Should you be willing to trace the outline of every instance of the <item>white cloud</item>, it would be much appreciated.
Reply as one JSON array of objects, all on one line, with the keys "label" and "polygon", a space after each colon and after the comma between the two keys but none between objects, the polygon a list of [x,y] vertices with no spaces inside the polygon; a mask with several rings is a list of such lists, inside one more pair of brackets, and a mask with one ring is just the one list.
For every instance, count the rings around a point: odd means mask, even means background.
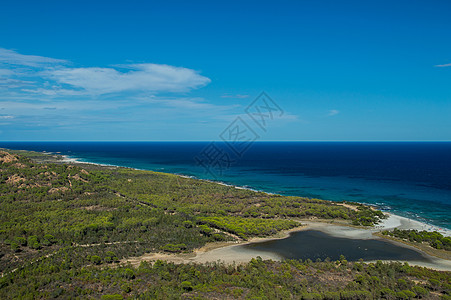
[{"label": "white cloud", "polygon": [[3,96],[32,95],[36,97],[45,96],[55,98],[59,97],[80,96],[91,98],[96,95],[111,94],[123,95],[123,93],[148,93],[152,94],[174,92],[186,92],[207,85],[212,80],[191,69],[161,64],[154,64],[150,63],[117,65],[112,67],[91,67],[75,68],[67,65],[71,62],[64,60],[32,55],[24,55],[11,50],[0,48],[0,87]]},{"label": "white cloud", "polygon": [[250,96],[248,95],[239,94],[233,95],[228,94],[224,94],[220,97],[225,98],[235,98],[242,99],[247,98]]},{"label": "white cloud", "polygon": [[77,100],[76,99],[69,101],[54,101],[50,102],[44,101],[0,101],[0,105],[4,111],[11,115],[20,115],[27,111],[27,114],[40,115],[44,113],[48,113],[50,111],[68,111],[72,112],[91,111],[104,111],[110,109],[121,109],[125,107],[129,107],[134,105],[134,103],[129,101],[121,100],[112,102],[97,100]]},{"label": "white cloud", "polygon": [[55,87],[53,88],[46,88],[26,89],[24,88],[20,91],[33,94],[49,96],[68,96],[83,95],[83,92],[75,90],[68,89],[64,89]]},{"label": "white cloud", "polygon": [[178,109],[185,109],[185,113],[187,110],[194,111],[224,111],[231,110],[235,109],[239,107],[238,105],[215,105],[207,102],[203,99],[195,98],[151,98],[144,101],[146,102],[163,105],[165,106]]},{"label": "white cloud", "polygon": [[12,70],[8,69],[0,69],[0,77],[5,77],[13,75],[15,73]]},{"label": "white cloud", "polygon": [[0,115],[0,119],[13,119],[14,117],[15,116],[7,115]]},{"label": "white cloud", "polygon": [[449,63],[447,64],[435,65],[435,67],[451,67],[451,63]]},{"label": "white cloud", "polygon": [[331,110],[329,110],[328,116],[334,116],[340,113],[340,111],[333,109]]},{"label": "white cloud", "polygon": [[0,88],[16,88],[20,87],[33,85],[33,82],[10,78],[0,78]]},{"label": "white cloud", "polygon": [[16,65],[32,67],[41,67],[46,65],[63,64],[69,63],[68,61],[60,59],[51,58],[39,56],[31,55],[26,55],[20,54],[12,50],[5,49],[0,47],[0,63],[3,64]]},{"label": "white cloud", "polygon": [[201,87],[209,83],[210,79],[200,75],[195,71],[187,68],[165,65],[149,64],[132,64],[121,67],[129,69],[123,72],[114,68],[101,68],[97,67],[85,68],[63,68],[44,71],[43,75],[61,84],[68,84],[75,88],[80,88],[92,94],[105,94],[129,91],[170,92],[182,92]]},{"label": "white cloud", "polygon": [[276,116],[275,119],[284,120],[290,120],[294,121],[299,120],[299,116],[297,115],[292,114],[284,113],[284,115],[280,116]]}]

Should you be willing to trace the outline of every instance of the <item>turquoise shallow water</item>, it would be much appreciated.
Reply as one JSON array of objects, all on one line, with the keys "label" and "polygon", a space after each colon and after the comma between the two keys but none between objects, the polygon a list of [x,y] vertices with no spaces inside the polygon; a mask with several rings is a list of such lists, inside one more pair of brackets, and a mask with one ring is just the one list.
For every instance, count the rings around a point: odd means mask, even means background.
[{"label": "turquoise shallow water", "polygon": [[347,200],[377,205],[381,209],[441,227],[451,229],[451,143],[383,143],[379,142],[357,143],[302,142],[263,142],[251,144],[241,153],[236,154],[237,147],[221,143],[214,144],[222,155],[215,156],[221,158],[206,164],[206,158],[213,157],[211,144],[206,142],[46,142],[1,142],[0,147],[40,151],[59,152],[83,161],[124,166],[136,168],[182,174],[280,194],[314,197],[335,201]]}]

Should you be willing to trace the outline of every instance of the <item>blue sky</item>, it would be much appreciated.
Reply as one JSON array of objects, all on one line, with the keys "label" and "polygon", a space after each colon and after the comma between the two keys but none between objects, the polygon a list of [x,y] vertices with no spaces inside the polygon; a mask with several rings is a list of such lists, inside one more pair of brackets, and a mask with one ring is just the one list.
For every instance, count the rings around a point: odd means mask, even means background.
[{"label": "blue sky", "polygon": [[[347,140],[358,141],[381,140],[399,141],[412,140],[451,140],[451,1],[441,1],[163,1],[17,1],[3,1],[0,13],[0,141],[23,140],[112,140],[116,141],[219,140],[222,132],[239,117],[263,140]],[[266,114],[266,128],[259,127],[245,110],[263,90],[284,113]]]}]

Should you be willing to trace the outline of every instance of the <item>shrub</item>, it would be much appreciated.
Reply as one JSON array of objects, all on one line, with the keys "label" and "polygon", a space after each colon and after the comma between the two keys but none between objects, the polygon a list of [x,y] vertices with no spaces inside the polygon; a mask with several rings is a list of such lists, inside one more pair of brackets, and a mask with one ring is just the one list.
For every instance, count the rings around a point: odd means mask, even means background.
[{"label": "shrub", "polygon": [[94,264],[97,265],[101,264],[102,260],[100,256],[94,255],[90,257],[90,261]]},{"label": "shrub", "polygon": [[20,249],[19,245],[15,242],[11,242],[10,246],[12,251],[17,252],[21,251],[20,250]]},{"label": "shrub", "polygon": [[185,281],[181,282],[181,288],[187,291],[192,291],[193,289],[192,285],[190,281]]},{"label": "shrub", "polygon": [[370,292],[368,291],[358,290],[356,291],[342,291],[341,294],[341,299],[350,299],[348,300],[355,299],[372,299],[372,296]]},{"label": "shrub", "polygon": [[110,295],[102,295],[101,298],[103,300],[123,300],[123,296],[119,294],[112,294]]},{"label": "shrub", "polygon": [[123,276],[125,278],[131,280],[129,279],[134,279],[135,277],[134,271],[132,269],[128,268],[127,267],[124,271]]},{"label": "shrub", "polygon": [[127,284],[123,284],[122,286],[121,284],[121,290],[126,293],[132,292],[131,291],[131,287]]},{"label": "shrub", "polygon": [[415,293],[409,290],[404,290],[402,291],[409,299],[415,297],[416,295]]},{"label": "shrub", "polygon": [[200,225],[199,228],[202,233],[208,235],[209,235],[214,231],[211,228],[206,225]]},{"label": "shrub", "polygon": [[55,237],[53,235],[47,234],[45,235],[44,236],[44,240],[47,240],[50,244],[54,244],[56,241]]},{"label": "shrub", "polygon": [[383,296],[385,298],[389,299],[390,296],[394,296],[395,294],[396,293],[392,290],[388,288],[383,288],[381,291],[381,296]]},{"label": "shrub", "polygon": [[39,245],[38,237],[36,236],[29,236],[27,240],[27,244],[29,248],[30,247],[36,249],[35,247],[38,243]]},{"label": "shrub", "polygon": [[180,244],[167,244],[161,247],[161,250],[168,252],[179,252],[186,249],[187,248],[186,244],[182,244],[184,243]]},{"label": "shrub", "polygon": [[185,228],[192,228],[193,227],[193,223],[190,221],[184,221],[183,224]]},{"label": "shrub", "polygon": [[22,246],[26,246],[27,244],[27,239],[23,237],[17,237],[16,240],[16,242]]},{"label": "shrub", "polygon": [[327,292],[323,294],[325,295],[324,296],[323,299],[328,300],[340,300],[341,296],[340,298],[340,293],[338,292]]},{"label": "shrub", "polygon": [[429,292],[424,288],[420,286],[414,286],[412,289],[417,295],[421,297],[426,296]]},{"label": "shrub", "polygon": [[300,299],[307,300],[320,300],[324,298],[320,295],[322,294],[316,293],[304,293],[303,295],[302,293],[302,298]]}]

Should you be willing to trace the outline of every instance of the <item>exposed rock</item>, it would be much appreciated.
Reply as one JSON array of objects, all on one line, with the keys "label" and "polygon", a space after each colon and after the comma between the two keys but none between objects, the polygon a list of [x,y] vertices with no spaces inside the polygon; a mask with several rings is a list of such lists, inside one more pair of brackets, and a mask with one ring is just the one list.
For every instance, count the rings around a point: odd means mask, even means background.
[{"label": "exposed rock", "polygon": [[15,184],[22,182],[26,180],[25,178],[21,177],[17,174],[15,174],[13,175],[8,177],[8,180],[7,178],[6,183],[14,185]]},{"label": "exposed rock", "polygon": [[59,192],[64,192],[69,190],[69,188],[65,187],[60,187],[58,188],[53,188],[48,191],[51,194]]},{"label": "exposed rock", "polygon": [[24,164],[20,163],[15,163],[13,166],[17,168],[18,168],[22,169],[28,167]]},{"label": "exposed rock", "polygon": [[88,181],[82,178],[81,178],[79,174],[76,174],[72,176],[68,176],[76,180],[77,180],[87,183],[85,182],[89,182]]},{"label": "exposed rock", "polygon": [[5,163],[10,163],[18,160],[17,156],[16,156],[4,151],[0,151],[0,162]]}]

